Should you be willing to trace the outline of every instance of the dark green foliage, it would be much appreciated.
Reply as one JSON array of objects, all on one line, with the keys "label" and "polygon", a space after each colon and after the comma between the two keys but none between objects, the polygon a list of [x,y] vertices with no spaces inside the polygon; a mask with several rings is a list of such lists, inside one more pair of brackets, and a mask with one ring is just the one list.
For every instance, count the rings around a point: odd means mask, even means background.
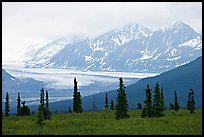
[{"label": "dark green foliage", "polygon": [[106,92],[105,103],[104,109],[105,107],[105,109],[109,109],[108,101],[108,97]]},{"label": "dark green foliage", "polygon": [[42,110],[44,110],[43,115],[45,120],[48,120],[46,119],[50,120],[50,115],[49,106],[49,102],[48,91],[46,91],[46,104],[44,109]]},{"label": "dark green foliage", "polygon": [[78,92],[77,83],[76,78],[74,78],[74,87],[73,102],[73,112],[80,113],[82,113],[83,109],[82,108],[82,104],[80,92]]},{"label": "dark green foliage", "polygon": [[20,103],[21,105],[20,101],[21,103],[20,94],[18,91],[17,105],[17,117],[19,115],[19,111],[21,106]]},{"label": "dark green foliage", "polygon": [[49,102],[48,91],[46,91],[46,106],[45,107],[49,109]]},{"label": "dark green foliage", "polygon": [[193,89],[190,89],[190,91],[188,95],[187,108],[190,112],[191,113],[195,113],[195,105],[194,94]]},{"label": "dark green foliage", "polygon": [[171,102],[169,108],[170,110],[174,110],[174,106]]},{"label": "dark green foliage", "polygon": [[32,114],[33,116],[35,113],[33,109]]},{"label": "dark green foliage", "polygon": [[74,80],[74,88],[73,101],[73,112],[78,112],[78,100],[77,87],[77,82],[75,77]]},{"label": "dark green foliage", "polygon": [[42,87],[40,97],[40,103],[44,109],[44,89]]},{"label": "dark green foliage", "polygon": [[195,113],[195,106],[194,93],[192,89],[191,100],[190,109],[190,113]]},{"label": "dark green foliage", "polygon": [[113,100],[111,100],[110,107],[110,108],[113,112],[114,110],[115,109]]},{"label": "dark green foliage", "polygon": [[162,109],[161,101],[160,88],[158,82],[157,82],[155,87],[153,99],[153,116],[157,117],[164,116]]},{"label": "dark green foliage", "polygon": [[49,109],[45,107],[43,110],[43,118],[46,120],[50,120],[50,113]]},{"label": "dark green foliage", "polygon": [[43,112],[42,105],[39,105],[38,110],[38,123],[41,127],[43,124]]},{"label": "dark green foliage", "polygon": [[71,108],[69,106],[69,112],[71,115],[72,111]]},{"label": "dark green foliage", "polygon": [[141,110],[142,108],[142,104],[140,103],[137,104],[137,109]]},{"label": "dark green foliage", "polygon": [[164,97],[163,92],[163,87],[161,90],[161,103],[162,111],[166,110],[165,109]]},{"label": "dark green foliage", "polygon": [[79,101],[78,108],[78,112],[82,113],[83,112],[82,105],[81,96],[79,91],[78,93],[78,103]]},{"label": "dark green foliage", "polygon": [[175,92],[174,105],[174,110],[177,111],[179,110],[179,103],[178,103],[176,91]]},{"label": "dark green foliage", "polygon": [[10,111],[9,100],[9,96],[8,91],[6,95],[5,109],[5,116],[9,116],[10,115]]},{"label": "dark green foliage", "polygon": [[117,99],[116,110],[115,115],[116,119],[118,119],[129,118],[129,114],[127,113],[128,111],[127,96],[126,97],[125,87],[123,83],[123,79],[121,78],[119,78],[119,89],[117,91]]},{"label": "dark green foliage", "polygon": [[31,115],[30,110],[28,106],[24,105],[23,107],[20,107],[18,115],[21,116]]},{"label": "dark green foliage", "polygon": [[142,111],[142,115],[141,116],[142,118],[147,117],[151,117],[152,115],[152,106],[151,97],[152,99],[151,94],[151,90],[148,84],[147,85],[147,89],[145,90],[146,92],[146,100],[144,101],[145,105]]}]

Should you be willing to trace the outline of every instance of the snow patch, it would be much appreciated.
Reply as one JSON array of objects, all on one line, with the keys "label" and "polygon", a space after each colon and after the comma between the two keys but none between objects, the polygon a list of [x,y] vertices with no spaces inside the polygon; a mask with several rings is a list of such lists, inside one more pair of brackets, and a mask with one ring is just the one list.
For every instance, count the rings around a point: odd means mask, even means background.
[{"label": "snow patch", "polygon": [[86,61],[91,61],[95,59],[91,56],[85,56],[85,61],[88,62]]},{"label": "snow patch", "polygon": [[196,39],[192,39],[177,46],[180,47],[189,47],[198,48],[202,48],[202,42],[200,38],[194,38]]},{"label": "snow patch", "polygon": [[168,61],[177,60],[182,57],[179,56],[177,57],[169,59],[171,58],[167,58]]}]

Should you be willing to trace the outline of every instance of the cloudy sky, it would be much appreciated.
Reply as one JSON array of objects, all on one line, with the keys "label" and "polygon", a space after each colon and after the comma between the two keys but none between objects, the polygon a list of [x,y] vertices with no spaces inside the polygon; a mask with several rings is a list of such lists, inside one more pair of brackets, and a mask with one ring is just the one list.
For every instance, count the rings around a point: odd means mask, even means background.
[{"label": "cloudy sky", "polygon": [[169,26],[177,21],[181,21],[189,25],[201,34],[202,30],[202,2],[160,2],[126,2],[94,2],[86,3],[78,2],[52,2],[48,3],[38,2],[3,2],[2,5],[2,63],[13,61],[20,61],[21,59],[19,55],[27,47],[43,45],[61,37],[72,38],[75,36],[86,37],[90,37],[98,35],[110,30],[121,27],[129,23],[138,23],[152,30],[155,30]]}]

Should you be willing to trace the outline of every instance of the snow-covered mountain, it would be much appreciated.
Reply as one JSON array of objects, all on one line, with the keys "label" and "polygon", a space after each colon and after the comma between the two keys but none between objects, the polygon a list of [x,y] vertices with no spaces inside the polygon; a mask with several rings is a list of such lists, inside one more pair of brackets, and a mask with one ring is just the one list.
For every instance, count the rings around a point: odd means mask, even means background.
[{"label": "snow-covered mountain", "polygon": [[152,31],[147,28],[140,25],[134,23],[126,25],[122,28],[113,30],[101,35],[94,38],[88,38],[69,43],[67,43],[62,40],[57,40],[53,42],[48,44],[42,48],[38,50],[31,60],[30,60],[25,63],[26,67],[49,68],[65,68],[82,70],[87,71],[114,71],[137,72],[153,72],[160,73],[174,68],[187,63],[193,60],[202,55],[202,36],[195,31],[189,26],[181,22],[177,22],[170,26],[160,30]]}]

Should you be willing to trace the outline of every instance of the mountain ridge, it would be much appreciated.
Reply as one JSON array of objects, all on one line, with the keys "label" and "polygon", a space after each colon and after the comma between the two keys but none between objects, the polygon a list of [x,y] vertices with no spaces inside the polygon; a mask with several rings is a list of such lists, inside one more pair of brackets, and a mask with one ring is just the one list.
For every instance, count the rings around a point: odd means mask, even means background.
[{"label": "mountain ridge", "polygon": [[[106,33],[105,33],[93,38],[88,38],[70,43],[62,42],[63,46],[61,48],[52,43],[53,49],[50,49],[51,53],[44,54],[40,55],[36,53],[34,57],[30,60],[25,63],[25,67],[50,68],[60,68],[73,69],[87,71],[113,71],[136,72],[142,72],[161,73],[168,70],[172,69],[178,66],[189,62],[202,55],[202,36],[195,31],[188,25],[181,22],[176,22],[175,24],[160,30],[152,31],[147,28],[137,24],[131,24],[123,26],[121,29],[115,29]],[[48,51],[40,50],[39,52],[44,53]],[[194,46],[188,46],[192,44],[193,42]],[[59,47],[57,49],[53,47]]]}]

